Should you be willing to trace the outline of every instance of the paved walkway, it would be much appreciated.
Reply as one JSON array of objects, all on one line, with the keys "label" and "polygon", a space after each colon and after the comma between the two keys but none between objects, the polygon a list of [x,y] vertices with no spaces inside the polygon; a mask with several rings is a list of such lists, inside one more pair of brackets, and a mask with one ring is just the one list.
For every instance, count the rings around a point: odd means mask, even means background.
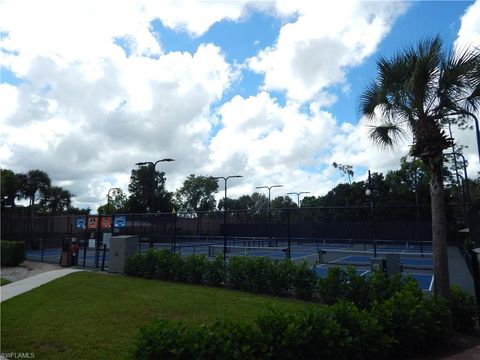
[{"label": "paved walkway", "polygon": [[45,284],[56,279],[75,272],[84,271],[80,269],[60,269],[58,270],[44,272],[40,274],[36,275],[17,281],[11,283],[0,287],[0,302],[2,302],[23,293]]},{"label": "paved walkway", "polygon": [[476,347],[467,350],[444,358],[440,360],[476,360],[480,359],[480,346],[476,346]]}]

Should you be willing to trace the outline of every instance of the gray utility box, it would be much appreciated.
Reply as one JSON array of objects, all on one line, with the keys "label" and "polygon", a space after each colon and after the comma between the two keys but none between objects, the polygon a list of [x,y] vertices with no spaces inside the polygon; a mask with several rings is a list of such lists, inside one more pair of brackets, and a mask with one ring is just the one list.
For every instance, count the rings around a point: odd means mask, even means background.
[{"label": "gray utility box", "polygon": [[391,276],[400,273],[402,269],[401,270],[400,259],[400,254],[386,254],[386,271],[387,275]]},{"label": "gray utility box", "polygon": [[110,256],[109,271],[113,273],[124,273],[126,259],[133,254],[138,250],[139,238],[137,235],[125,236],[115,236],[111,237],[110,248]]}]

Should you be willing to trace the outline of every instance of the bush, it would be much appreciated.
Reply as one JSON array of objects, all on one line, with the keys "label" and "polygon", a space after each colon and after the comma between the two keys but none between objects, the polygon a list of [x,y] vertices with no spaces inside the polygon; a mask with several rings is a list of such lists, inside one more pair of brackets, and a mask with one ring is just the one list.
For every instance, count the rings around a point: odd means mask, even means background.
[{"label": "bush", "polygon": [[323,301],[327,304],[333,304],[339,301],[347,300],[352,302],[361,309],[371,308],[375,303],[381,303],[390,298],[397,292],[406,289],[414,293],[418,298],[423,296],[422,290],[419,289],[414,279],[408,276],[402,279],[399,274],[394,276],[387,277],[384,272],[375,269],[368,278],[357,275],[355,267],[347,267],[347,270],[337,267],[333,267],[329,269],[326,277],[318,280],[318,286],[317,290]]},{"label": "bush", "polygon": [[206,278],[206,283],[209,285],[218,287],[224,285],[226,276],[223,259],[223,255],[218,255],[214,260],[209,262],[207,269]]},{"label": "bush", "polygon": [[377,304],[371,311],[358,309],[352,302],[342,301],[330,306],[313,306],[302,312],[292,313],[279,311],[272,307],[265,313],[259,316],[252,325],[240,322],[222,321],[187,328],[180,323],[157,319],[140,330],[130,355],[136,359],[276,359],[357,359],[388,358],[404,355],[418,354],[418,350],[424,350],[444,340],[448,329],[448,309],[445,302],[425,299],[407,288],[396,293],[393,297],[382,304]]},{"label": "bush", "polygon": [[375,357],[386,358],[393,340],[389,335],[384,333],[380,322],[370,313],[366,310],[359,310],[353,303],[346,301],[341,301],[328,308],[334,318],[346,332],[343,341],[344,358],[351,359],[370,359]]},{"label": "bush", "polygon": [[431,347],[442,342],[450,328],[449,323],[449,311],[445,302],[438,299],[425,299],[422,294],[407,288],[397,292],[389,299],[374,306],[371,312],[382,326],[384,334],[394,339],[391,351],[396,354],[407,355],[413,354],[417,352],[431,349]]},{"label": "bush", "polygon": [[204,255],[192,255],[185,258],[184,263],[185,276],[187,281],[194,284],[201,284],[206,282],[209,265],[208,258]]},{"label": "bush", "polygon": [[332,304],[342,299],[347,299],[348,277],[346,272],[342,268],[338,267],[333,267],[328,270],[326,278],[320,278],[318,281],[318,292],[322,299],[326,304]]},{"label": "bush", "polygon": [[131,256],[126,259],[125,266],[125,274],[131,276],[137,276],[142,277],[144,276],[145,264],[145,257],[141,252],[137,251]]},{"label": "bush", "polygon": [[289,260],[271,260],[271,265],[269,277],[270,290],[272,295],[285,296],[291,294],[293,286],[294,278],[295,266],[293,262]]},{"label": "bush", "polygon": [[[157,263],[155,277],[161,280],[174,281],[185,281],[186,279],[185,263],[181,255],[177,253],[172,253],[168,250],[163,249],[159,251],[151,249],[152,251],[156,253],[156,259]],[[148,258],[148,251],[147,256]]]},{"label": "bush", "polygon": [[295,270],[293,274],[293,287],[295,292],[295,296],[300,299],[312,299],[316,286],[318,280],[315,272],[305,261],[300,264],[296,264],[294,268]]},{"label": "bush", "polygon": [[236,360],[253,359],[261,359],[263,352],[261,338],[256,328],[250,324],[239,322],[232,322],[228,320],[220,320],[210,324],[204,324],[191,330],[189,336],[189,345],[192,352],[194,354],[192,358],[201,359]]},{"label": "bush", "polygon": [[1,245],[1,266],[17,266],[21,263],[26,259],[25,246],[23,242],[17,241],[5,241],[0,241]]},{"label": "bush", "polygon": [[140,329],[139,334],[134,341],[133,348],[129,355],[133,359],[190,359],[194,359],[190,346],[190,342],[187,336],[187,329],[182,323],[159,319],[154,319],[152,322]]},{"label": "bush", "polygon": [[451,289],[448,303],[452,317],[452,324],[454,329],[461,332],[473,332],[478,319],[478,309],[473,296],[463,291],[458,286],[454,285]]}]

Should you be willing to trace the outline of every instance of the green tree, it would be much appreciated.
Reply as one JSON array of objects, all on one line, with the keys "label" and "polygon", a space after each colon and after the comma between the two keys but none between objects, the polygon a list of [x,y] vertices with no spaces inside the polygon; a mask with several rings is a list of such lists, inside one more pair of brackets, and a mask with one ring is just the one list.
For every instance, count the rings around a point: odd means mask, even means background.
[{"label": "green tree", "polygon": [[375,144],[385,147],[394,146],[401,137],[405,135],[407,129],[413,133],[414,138],[410,153],[424,162],[430,176],[430,186],[432,217],[434,272],[435,279],[434,288],[436,296],[449,297],[449,282],[447,248],[447,234],[443,177],[443,151],[452,146],[452,139],[448,137],[443,127],[442,120],[469,115],[473,105],[478,105],[480,101],[480,78],[479,74],[480,62],[480,49],[466,50],[457,55],[454,51],[445,54],[440,37],[420,41],[417,46],[408,48],[389,59],[381,58],[377,61],[378,74],[376,79],[366,88],[360,98],[360,110],[366,119],[376,123],[371,128],[370,135]]},{"label": "green tree", "polygon": [[122,190],[118,188],[114,188],[110,193],[110,200],[107,199],[107,203],[102,205],[98,207],[97,212],[99,214],[105,214],[122,213],[126,212],[127,205],[128,201],[126,194]]},{"label": "green tree", "polygon": [[39,192],[45,193],[47,189],[51,186],[51,181],[49,176],[46,172],[39,170],[31,170],[24,174],[20,174],[19,176],[21,183],[21,187],[20,192],[23,197],[29,199],[30,214],[33,216],[36,197],[36,194]]},{"label": "green tree", "polygon": [[297,206],[296,202],[291,198],[288,196],[278,196],[271,200],[271,208],[274,209],[279,209],[296,208]]},{"label": "green tree", "polygon": [[164,172],[154,171],[151,165],[142,165],[136,170],[132,170],[128,189],[129,189],[130,194],[127,205],[127,210],[134,213],[155,212],[170,212],[173,206],[172,201],[173,194],[167,191],[165,187],[166,178]]},{"label": "green tree", "polygon": [[1,209],[5,208],[6,206],[11,207],[15,207],[15,199],[19,196],[19,192],[21,188],[21,180],[13,171],[6,169],[1,169]]},{"label": "green tree", "polygon": [[198,215],[201,212],[215,210],[216,202],[214,195],[218,190],[218,182],[211,177],[203,176],[196,176],[191,173],[184,182],[181,188],[176,191],[175,196],[175,201],[180,211],[188,212],[192,212]]},{"label": "green tree", "polygon": [[343,174],[348,176],[348,180],[351,185],[351,177],[352,179],[354,175],[353,168],[351,165],[341,164],[339,164],[335,162],[333,162],[332,165],[334,168],[339,169],[342,173]]},{"label": "green tree", "polygon": [[39,206],[39,212],[54,215],[59,214],[66,213],[70,207],[72,195],[69,191],[58,186],[52,186],[42,190]]}]

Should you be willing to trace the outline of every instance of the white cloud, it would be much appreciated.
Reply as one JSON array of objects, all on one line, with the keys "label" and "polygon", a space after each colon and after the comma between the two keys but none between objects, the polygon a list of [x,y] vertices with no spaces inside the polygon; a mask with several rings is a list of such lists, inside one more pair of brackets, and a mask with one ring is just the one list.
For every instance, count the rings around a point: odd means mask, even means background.
[{"label": "white cloud", "polygon": [[[320,170],[327,160],[320,155],[324,152],[328,152],[328,145],[336,130],[336,122],[329,113],[318,111],[310,115],[303,114],[294,106],[281,106],[264,91],[255,96],[244,98],[237,96],[222,106],[219,110],[223,127],[211,141],[209,149],[210,156],[206,170],[209,174],[216,175],[224,174],[228,175],[238,173],[246,177],[251,185],[250,191],[254,191],[254,186],[277,183],[290,187],[286,192],[308,187],[312,194],[320,194],[328,190],[326,178]],[[241,186],[237,190],[233,184],[231,194],[240,194],[245,189]]]},{"label": "white cloud", "polygon": [[461,19],[461,26],[459,30],[455,44],[458,48],[476,46],[480,45],[480,1],[478,0],[466,9],[465,13]]},{"label": "white cloud", "polygon": [[[480,0],[477,0],[475,3],[468,7],[461,19],[461,25],[455,43],[456,49],[463,50],[467,48],[480,47]],[[470,125],[474,128],[465,131],[461,131],[456,128],[453,129],[456,140],[459,144],[468,146],[469,147],[463,151],[468,161],[468,167],[469,177],[475,177],[480,171],[479,155],[475,128],[473,119],[470,119]],[[480,120],[480,112],[476,112],[476,116],[479,122]]]},{"label": "white cloud", "polygon": [[[394,2],[338,2],[287,1],[269,2],[229,1],[96,1],[70,2],[60,1],[6,1],[0,4],[0,64],[25,81],[17,85],[0,84],[1,165],[16,171],[42,169],[75,194],[75,205],[95,207],[104,202],[109,188],[118,186],[126,190],[131,170],[136,162],[172,157],[176,162],[159,164],[158,169],[167,172],[167,189],[177,189],[190,173],[223,176],[240,173],[244,178],[229,182],[229,195],[236,196],[255,190],[255,186],[280,183],[286,186],[271,194],[275,196],[291,191],[309,191],[314,195],[323,194],[333,186],[331,161],[372,168],[375,172],[397,167],[402,147],[395,154],[385,155],[374,148],[368,139],[364,125],[339,124],[332,114],[320,109],[336,102],[331,86],[348,89],[345,79],[348,70],[362,62],[373,53],[398,16],[405,11],[405,4]],[[275,45],[262,51],[248,63],[250,67],[265,76],[264,90],[246,97],[236,96],[219,106],[226,92],[233,90],[242,66],[227,63],[222,49],[211,44],[202,44],[193,52],[165,52],[151,27],[152,20],[160,19],[164,26],[196,36],[203,34],[216,22],[223,20],[242,21],[253,7],[293,22],[284,24]],[[265,91],[272,89],[286,91],[288,98],[284,106]],[[308,111],[301,111],[298,104],[307,101]]]},{"label": "white cloud", "polygon": [[291,99],[300,102],[311,100],[319,100],[324,96],[323,92],[329,87],[344,83],[347,70],[361,62],[375,51],[376,47],[388,32],[396,17],[402,14],[406,8],[405,3],[395,2],[356,2],[352,1],[332,2],[301,2],[295,2],[298,7],[291,5],[287,8],[285,2],[279,5],[280,11],[298,12],[299,16],[297,20],[282,27],[277,43],[273,47],[265,49],[249,61],[250,68],[259,73],[265,74],[265,89],[286,91],[287,96]]}]

